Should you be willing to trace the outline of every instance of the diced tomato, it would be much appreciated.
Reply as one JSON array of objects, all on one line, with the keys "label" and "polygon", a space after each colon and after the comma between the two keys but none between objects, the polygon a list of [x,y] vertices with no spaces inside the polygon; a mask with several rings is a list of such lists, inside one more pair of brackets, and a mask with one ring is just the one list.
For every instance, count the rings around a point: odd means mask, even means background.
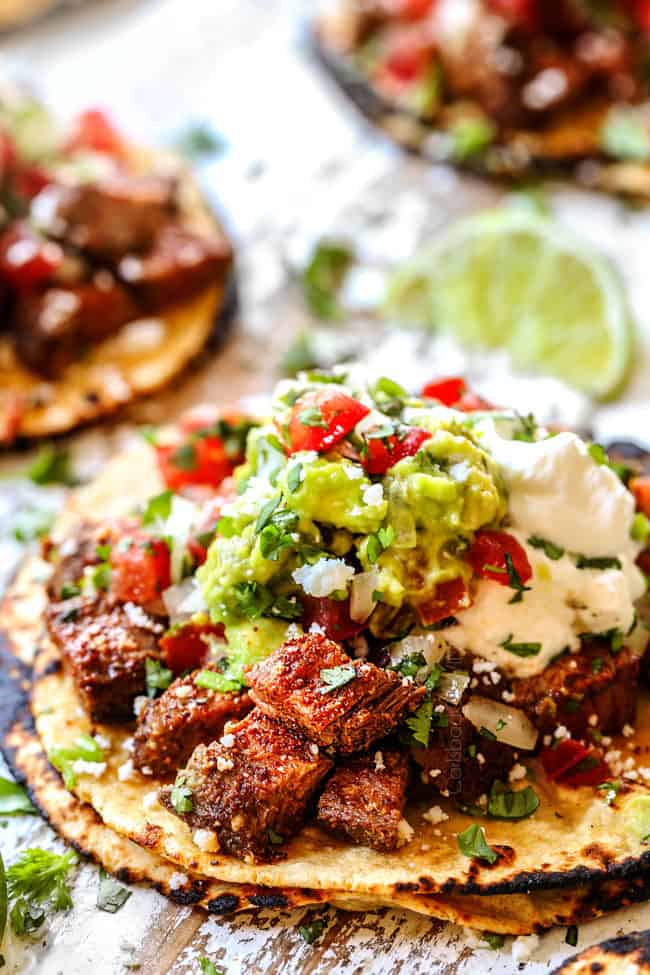
[{"label": "diced tomato", "polygon": [[14,169],[17,159],[17,153],[12,139],[6,131],[0,131],[0,182],[3,182],[9,173]]},{"label": "diced tomato", "polygon": [[418,20],[424,18],[432,11],[438,0],[385,0],[385,6],[390,16],[401,19],[414,20]]},{"label": "diced tomato", "polygon": [[41,166],[33,165],[22,165],[15,170],[13,175],[14,187],[18,195],[31,200],[47,186],[52,183],[52,177],[48,170]]},{"label": "diced tomato", "polygon": [[477,394],[467,390],[454,405],[455,409],[463,412],[490,411],[495,409],[494,405]]},{"label": "diced tomato", "polygon": [[580,742],[573,739],[564,739],[555,746],[543,749],[539,756],[546,773],[550,779],[563,785],[573,787],[595,785],[607,780],[611,774],[611,770],[594,750],[590,749]]},{"label": "diced tomato", "polygon": [[465,380],[461,377],[452,377],[434,381],[425,385],[422,390],[421,395],[426,398],[435,399],[447,406],[452,406],[456,404],[466,390],[466,385]]},{"label": "diced tomato", "polygon": [[381,438],[363,437],[367,449],[362,462],[365,469],[370,475],[379,475],[383,474],[402,459],[416,454],[424,442],[431,438],[432,434],[425,430],[413,427],[407,430],[404,435],[400,433]]},{"label": "diced tomato", "polygon": [[304,611],[303,618],[303,626],[306,631],[314,623],[318,624],[324,630],[327,637],[338,642],[356,637],[364,628],[365,624],[353,621],[350,616],[348,600],[337,601],[327,597],[300,596]]},{"label": "diced tomato", "polygon": [[106,114],[98,109],[91,109],[81,113],[74,121],[71,134],[66,145],[66,151],[70,153],[82,149],[86,149],[108,154],[114,156],[123,156],[125,152],[125,144],[121,136]]},{"label": "diced tomato", "polygon": [[638,510],[650,518],[650,476],[639,476],[631,479],[629,483],[629,488],[635,496]]},{"label": "diced tomato", "polygon": [[506,557],[509,556],[520,581],[524,584],[532,578],[532,569],[525,551],[518,541],[510,534],[500,531],[480,531],[476,535],[473,543],[467,554],[467,558],[477,576],[508,586],[510,582]]},{"label": "diced tomato", "polygon": [[117,601],[134,602],[140,605],[149,605],[159,602],[162,592],[169,587],[171,581],[170,572],[170,556],[168,547],[163,540],[150,538],[145,532],[134,531],[112,546],[111,551],[111,589]]},{"label": "diced tomato", "polygon": [[301,451],[311,451],[326,452],[353,430],[357,423],[370,412],[369,408],[357,400],[343,393],[324,390],[309,391],[299,398],[294,405],[289,425],[289,445],[290,453]]},{"label": "diced tomato", "polygon": [[224,479],[230,475],[241,458],[231,458],[227,453],[221,438],[214,436],[192,437],[174,444],[160,444],[155,447],[160,470],[167,487],[175,492],[186,486],[200,484],[218,487]]},{"label": "diced tomato", "polygon": [[17,437],[19,432],[22,419],[28,407],[26,393],[8,390],[4,395],[0,395],[0,418],[0,446],[11,446]]},{"label": "diced tomato", "polygon": [[540,25],[539,5],[539,0],[489,0],[490,6],[498,13],[505,18],[512,21],[517,24],[531,30],[538,29]]},{"label": "diced tomato", "polygon": [[421,621],[424,626],[429,626],[455,615],[459,611],[469,608],[472,602],[469,590],[463,578],[459,578],[438,584],[434,594],[429,600],[418,604],[417,609]]},{"label": "diced tomato", "polygon": [[181,673],[186,670],[196,669],[203,663],[209,648],[207,637],[224,638],[224,628],[222,624],[197,624],[189,622],[174,629],[161,638],[160,644],[165,664],[176,674]]},{"label": "diced tomato", "polygon": [[[430,60],[429,51],[420,38],[409,28],[395,33],[392,37],[380,68],[380,72],[388,83],[411,84],[423,76]],[[381,76],[378,81],[382,81]]]},{"label": "diced tomato", "polygon": [[26,222],[14,222],[0,237],[0,276],[10,285],[19,291],[30,291],[50,279],[63,262],[63,251],[59,245],[41,237],[32,230]]}]

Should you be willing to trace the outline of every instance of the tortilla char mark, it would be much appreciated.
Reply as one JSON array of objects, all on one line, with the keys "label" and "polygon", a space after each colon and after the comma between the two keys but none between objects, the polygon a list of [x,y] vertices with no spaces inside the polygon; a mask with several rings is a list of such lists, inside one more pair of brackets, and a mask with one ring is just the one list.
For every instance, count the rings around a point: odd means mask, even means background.
[{"label": "tortilla char mark", "polygon": [[221,736],[227,722],[240,720],[253,706],[247,693],[224,694],[196,685],[195,680],[200,671],[195,671],[185,677],[176,680],[158,699],[150,701],[139,714],[134,740],[133,761],[136,768],[163,778],[174,773],[185,764],[197,745],[210,742]]},{"label": "tortilla char mark", "polygon": [[[180,814],[192,828],[214,831],[222,850],[248,860],[270,861],[285,855],[284,844],[301,826],[316,788],[332,767],[332,761],[320,752],[317,746],[255,709],[218,741],[196,748],[186,768],[177,777],[175,789],[182,788],[189,790],[189,808]],[[167,787],[160,791],[161,802],[171,811],[178,813],[174,789]]]},{"label": "tortilla char mark", "polygon": [[401,842],[400,827],[405,804],[409,770],[407,754],[387,746],[374,753],[347,759],[337,766],[319,799],[317,815],[318,824],[329,832],[348,838],[354,843],[384,852],[397,849]]},{"label": "tortilla char mark", "polygon": [[[265,660],[249,669],[247,675],[253,700],[264,713],[303,733],[320,747],[336,749],[342,756],[366,750],[375,742],[389,734],[405,716],[417,708],[426,693],[424,688],[365,661],[351,660],[339,645],[319,634],[310,634],[287,642]],[[333,688],[328,687],[323,676],[328,670],[340,675],[343,683]]]},{"label": "tortilla char mark", "polygon": [[650,971],[650,931],[632,933],[602,942],[567,960],[558,968],[553,971],[552,975],[597,975],[611,971],[624,971],[618,966],[621,960],[625,960],[625,970],[639,974]]}]

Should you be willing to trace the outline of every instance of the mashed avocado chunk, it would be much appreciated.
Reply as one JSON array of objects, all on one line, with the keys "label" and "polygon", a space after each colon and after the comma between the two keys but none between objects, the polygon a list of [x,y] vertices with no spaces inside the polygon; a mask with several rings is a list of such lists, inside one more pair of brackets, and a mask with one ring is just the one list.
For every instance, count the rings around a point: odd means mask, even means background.
[{"label": "mashed avocado chunk", "polygon": [[302,376],[276,393],[269,422],[249,433],[245,464],[234,474],[240,494],[223,509],[217,535],[197,576],[213,621],[225,623],[227,639],[239,641],[240,625],[254,623],[257,629],[236,652],[251,661],[258,652],[270,652],[276,644],[261,624],[270,623],[282,630],[291,621],[302,622],[308,601],[327,599],[346,604],[357,617],[366,610],[369,616],[360,621],[379,637],[389,634],[388,622],[397,614],[415,619],[417,605],[434,595],[437,584],[471,574],[463,555],[478,528],[499,525],[506,513],[505,489],[490,455],[478,445],[466,415],[409,398],[400,403],[398,386],[388,405],[375,392]]}]

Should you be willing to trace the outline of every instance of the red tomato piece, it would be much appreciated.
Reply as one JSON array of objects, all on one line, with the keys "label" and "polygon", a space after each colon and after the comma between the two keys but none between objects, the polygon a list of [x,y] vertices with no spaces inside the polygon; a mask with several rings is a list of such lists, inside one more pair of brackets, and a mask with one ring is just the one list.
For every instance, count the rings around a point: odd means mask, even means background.
[{"label": "red tomato piece", "polygon": [[359,421],[370,412],[369,408],[355,399],[343,393],[324,390],[309,391],[299,398],[294,405],[289,425],[289,438],[290,452],[307,451],[325,452],[351,432]]},{"label": "red tomato piece", "polygon": [[505,18],[514,22],[531,30],[538,29],[541,23],[539,9],[539,4],[538,0],[489,0],[490,6],[499,14]]},{"label": "red tomato piece", "polygon": [[401,31],[393,36],[390,45],[380,69],[388,82],[398,82],[402,84],[410,84],[421,78],[428,65],[429,53],[420,40],[414,35],[409,31]]},{"label": "red tomato piece", "polygon": [[467,558],[477,576],[491,580],[505,586],[510,585],[506,555],[510,556],[514,568],[523,585],[532,578],[532,569],[525,551],[517,540],[510,534],[500,531],[480,531],[476,535],[473,543],[467,554]]},{"label": "red tomato piece", "polygon": [[362,462],[365,469],[370,475],[379,475],[383,474],[402,459],[416,454],[424,442],[431,438],[432,434],[422,429],[413,427],[409,429],[404,435],[396,434],[380,439],[364,437],[367,450]]},{"label": "red tomato piece", "polygon": [[18,195],[31,199],[52,182],[52,177],[48,171],[41,166],[33,165],[21,165],[14,173],[14,184]]},{"label": "red tomato piece", "polygon": [[[573,787],[595,785],[607,780],[611,774],[611,770],[598,754],[580,742],[573,739],[563,739],[555,747],[543,749],[539,756],[546,773],[550,779],[566,786]],[[579,768],[584,762],[586,767]]]},{"label": "red tomato piece", "polygon": [[424,626],[429,626],[454,615],[458,612],[470,607],[472,600],[466,583],[462,577],[437,584],[434,595],[428,601],[418,604],[417,609],[421,621]]},{"label": "red tomato piece", "polygon": [[304,611],[302,623],[306,631],[314,622],[323,628],[327,637],[338,642],[356,637],[364,628],[366,624],[356,622],[351,619],[349,612],[349,600],[337,601],[325,596],[321,598],[302,595],[300,596]]},{"label": "red tomato piece", "polygon": [[426,398],[435,399],[439,401],[446,406],[454,406],[460,399],[463,394],[466,390],[466,385],[465,380],[461,377],[450,377],[444,379],[433,381],[425,385],[422,390],[421,395]]},{"label": "red tomato piece", "polygon": [[66,151],[71,152],[86,149],[104,153],[115,156],[123,156],[125,152],[125,145],[121,136],[109,118],[101,109],[91,109],[81,113],[74,121],[72,131],[66,145]]},{"label": "red tomato piece", "polygon": [[223,640],[224,634],[224,628],[222,624],[214,624],[210,623],[198,624],[189,622],[171,630],[160,639],[160,647],[162,651],[165,664],[176,674],[195,669],[201,666],[208,652],[209,644],[206,638],[211,637]]},{"label": "red tomato piece", "polygon": [[650,0],[637,0],[635,7],[635,14],[638,27],[643,31],[650,34]]},{"label": "red tomato piece", "polygon": [[15,167],[17,159],[17,153],[13,141],[8,133],[4,131],[0,131],[0,181],[4,181],[7,176]]},{"label": "red tomato piece", "polygon": [[631,479],[629,483],[629,487],[635,497],[638,510],[650,518],[650,476],[639,476]]},{"label": "red tomato piece", "polygon": [[40,237],[25,222],[15,222],[0,236],[0,276],[17,290],[24,291],[32,290],[52,277],[63,261],[63,251],[58,244]]},{"label": "red tomato piece", "polygon": [[144,532],[134,531],[112,546],[111,553],[111,589],[116,599],[125,602],[134,602],[140,605],[155,604],[160,601],[161,593],[171,585],[169,548],[164,541],[147,536]]},{"label": "red tomato piece", "polygon": [[206,485],[217,487],[230,475],[241,459],[228,456],[221,438],[214,436],[192,438],[175,444],[161,444],[155,446],[160,471],[168,488],[175,492],[188,485]]},{"label": "red tomato piece", "polygon": [[454,408],[463,412],[486,411],[490,411],[495,409],[494,405],[481,397],[477,394],[467,390],[454,405]]}]

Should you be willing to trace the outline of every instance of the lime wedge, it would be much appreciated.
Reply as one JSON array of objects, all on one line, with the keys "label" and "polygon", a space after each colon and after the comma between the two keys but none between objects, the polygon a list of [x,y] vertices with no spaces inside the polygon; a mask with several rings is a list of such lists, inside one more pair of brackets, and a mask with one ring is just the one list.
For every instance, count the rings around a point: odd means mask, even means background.
[{"label": "lime wedge", "polygon": [[571,235],[550,218],[522,209],[493,210],[459,221],[445,236],[420,252],[390,277],[384,311],[405,323],[451,333],[469,348],[506,348],[516,368],[553,375],[596,399],[610,399],[623,389],[633,357],[633,329],[628,305],[619,277],[607,260]]}]

